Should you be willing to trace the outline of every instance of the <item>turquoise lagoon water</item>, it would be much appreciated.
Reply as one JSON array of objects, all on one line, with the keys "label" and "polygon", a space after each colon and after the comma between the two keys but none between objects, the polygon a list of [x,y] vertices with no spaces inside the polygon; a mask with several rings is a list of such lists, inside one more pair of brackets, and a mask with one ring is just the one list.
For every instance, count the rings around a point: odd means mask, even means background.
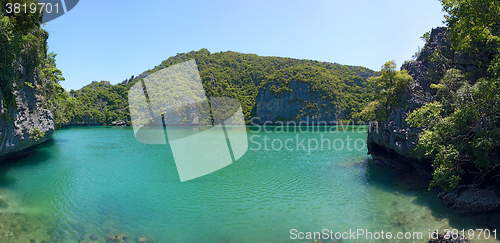
[{"label": "turquoise lagoon water", "polygon": [[[394,183],[394,171],[371,164],[365,145],[366,126],[337,132],[333,128],[282,132],[271,131],[267,132],[254,127],[247,130],[249,149],[239,160],[221,170],[189,181],[180,182],[169,145],[142,144],[135,139],[133,129],[129,127],[72,127],[57,130],[49,141],[37,147],[33,156],[2,166],[0,173],[0,191],[2,199],[10,206],[0,208],[5,220],[14,220],[10,230],[0,222],[0,242],[43,242],[104,242],[112,235],[124,234],[129,242],[136,242],[141,236],[153,242],[314,242],[314,240],[293,239],[301,232],[319,232],[326,229],[336,232],[347,232],[361,229],[372,232],[422,232],[423,239],[377,240],[360,236],[360,240],[345,239],[341,242],[426,242],[430,231],[452,228],[461,229],[489,228],[493,232],[494,215],[484,215],[477,217],[460,217],[444,206],[433,191],[408,191]],[[279,145],[290,138],[286,148]],[[319,142],[316,151],[314,141]]]}]

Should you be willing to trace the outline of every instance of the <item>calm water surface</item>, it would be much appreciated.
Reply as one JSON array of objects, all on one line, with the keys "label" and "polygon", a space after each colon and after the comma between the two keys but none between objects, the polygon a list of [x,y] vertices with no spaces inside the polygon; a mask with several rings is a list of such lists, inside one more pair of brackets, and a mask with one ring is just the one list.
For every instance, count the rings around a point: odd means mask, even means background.
[{"label": "calm water surface", "polygon": [[[249,149],[244,156],[234,163],[216,172],[190,181],[180,182],[169,145],[144,145],[135,139],[132,128],[102,127],[74,127],[57,130],[50,140],[37,148],[33,156],[2,166],[0,173],[0,195],[9,206],[0,207],[4,222],[0,223],[0,242],[21,242],[49,240],[53,242],[79,242],[95,235],[100,243],[112,235],[125,234],[131,243],[141,237],[158,242],[295,242],[290,230],[295,229],[299,232],[313,232],[325,229],[341,232],[360,229],[376,232],[422,232],[424,240],[414,240],[421,243],[428,240],[429,229],[462,228],[493,228],[485,218],[495,216],[467,217],[461,218],[445,207],[432,191],[407,191],[394,185],[393,171],[371,165],[364,142],[366,138],[366,127],[359,127],[342,132],[329,130],[274,132],[259,131],[255,127],[248,130]],[[314,140],[318,141],[318,149],[308,151],[308,138],[311,142],[309,147],[314,148]],[[287,149],[279,145],[290,138]],[[297,145],[297,138],[304,141],[304,147]],[[11,223],[13,230],[3,226]],[[407,243],[413,240],[400,240]],[[324,143],[321,150],[321,139]]]}]

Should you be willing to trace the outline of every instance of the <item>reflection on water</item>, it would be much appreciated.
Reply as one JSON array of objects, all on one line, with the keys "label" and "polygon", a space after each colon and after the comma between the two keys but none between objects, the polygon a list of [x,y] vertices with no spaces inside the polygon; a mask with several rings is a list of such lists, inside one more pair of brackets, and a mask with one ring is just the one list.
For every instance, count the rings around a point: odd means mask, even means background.
[{"label": "reflection on water", "polygon": [[[423,239],[414,242],[426,242],[430,231],[452,228],[460,229],[496,229],[500,223],[498,215],[488,214],[471,217],[459,217],[436,197],[436,191],[408,191],[396,181],[394,172],[371,164],[365,149],[332,149],[307,149],[308,141],[326,139],[332,141],[366,139],[366,134],[355,129],[336,133],[325,131],[266,132],[255,129],[248,130],[249,141],[264,142],[264,138],[270,139],[257,150],[257,144],[249,142],[249,149],[241,159],[220,170],[205,176],[181,183],[168,145],[148,145],[137,142],[131,128],[78,127],[58,130],[48,142],[38,147],[33,156],[4,165],[0,168],[0,242],[193,242],[292,242],[290,230],[294,229],[298,232],[320,232],[324,229],[340,232],[361,229],[372,232],[422,232]],[[295,149],[276,149],[280,141],[284,142],[288,139],[304,140],[305,150],[295,145]],[[378,243],[387,240],[371,240]],[[302,240],[309,243],[315,240]]]}]

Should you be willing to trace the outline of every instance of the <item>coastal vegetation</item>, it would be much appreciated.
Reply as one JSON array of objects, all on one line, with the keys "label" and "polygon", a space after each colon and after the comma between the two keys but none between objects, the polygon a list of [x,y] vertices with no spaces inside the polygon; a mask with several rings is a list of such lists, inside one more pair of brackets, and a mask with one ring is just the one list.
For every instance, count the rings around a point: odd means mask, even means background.
[{"label": "coastal vegetation", "polygon": [[[434,193],[407,190],[414,187],[398,182],[433,175],[429,187],[439,187],[452,193],[439,193],[443,202],[459,212],[476,213],[498,211],[500,203],[500,63],[500,7],[498,0],[441,0],[447,15],[447,28],[425,33],[422,37],[428,43],[397,71],[395,61],[386,62],[379,73],[363,67],[281,57],[267,57],[230,51],[211,53],[205,49],[177,54],[150,70],[117,84],[106,81],[93,81],[79,90],[65,91],[60,83],[65,79],[56,64],[56,54],[48,51],[48,32],[43,29],[40,14],[6,14],[2,10],[4,0],[0,0],[0,170],[0,242],[180,242],[199,241],[201,234],[206,242],[232,241],[275,242],[288,239],[286,233],[292,228],[314,231],[317,226],[328,225],[335,231],[362,226],[374,232],[384,232],[389,227],[395,232],[422,232],[454,228],[469,229],[468,235],[494,233],[500,224],[498,214],[472,218],[455,217],[451,209],[443,207]],[[271,118],[273,128],[256,126],[249,131],[249,145],[243,136],[244,145],[233,142],[231,127],[224,127],[223,146],[214,139],[216,133],[200,133],[196,143],[186,143],[140,144],[132,128],[74,127],[60,130],[49,140],[56,126],[87,125],[130,125],[129,92],[132,87],[170,67],[191,60],[196,61],[203,88],[197,91],[179,81],[178,90],[204,93],[208,97],[230,97],[241,103],[246,124],[259,115],[258,108],[274,114],[284,110],[289,113]],[[179,183],[179,160],[174,155],[175,146],[190,148],[185,159],[199,151],[229,152],[234,162],[237,148],[249,148],[237,163],[192,182]],[[383,148],[392,163],[406,170],[402,174],[375,166],[375,152],[371,151],[374,160],[367,159],[365,144],[370,146],[370,136],[386,128],[377,139],[386,138],[395,146]],[[332,126],[328,130],[320,129],[321,123],[303,129],[300,122],[286,122],[306,117],[314,119],[328,113],[336,121],[380,121],[381,125],[366,127]],[[230,100],[219,99],[219,108],[211,102],[212,116],[224,120],[235,112]],[[205,154],[189,157],[194,167],[219,159]],[[176,129],[170,130],[180,138],[191,136],[194,129]],[[6,0],[22,4],[36,2],[28,0]],[[178,113],[193,111],[183,106]],[[445,44],[448,37],[452,45],[452,50]],[[439,38],[435,37],[443,32],[450,36]],[[400,152],[410,147],[413,153]],[[421,152],[419,158],[410,157]]]},{"label": "coastal vegetation", "polygon": [[[500,144],[500,20],[500,3],[496,1],[470,1],[466,0],[456,1],[442,0],[443,10],[447,12],[446,21],[449,28],[453,49],[467,53],[478,67],[486,67],[489,73],[479,76],[475,73],[463,73],[455,69],[448,69],[442,79],[431,87],[437,90],[437,100],[414,111],[408,116],[407,120],[412,126],[423,127],[424,132],[420,135],[418,146],[424,149],[425,153],[434,157],[434,172],[431,187],[438,186],[448,191],[455,188],[465,173],[470,177],[468,183],[479,185],[486,181],[498,176],[498,151]],[[484,56],[492,57],[488,60],[484,60]]]},{"label": "coastal vegetation", "polygon": [[[211,53],[206,49],[181,53],[164,61],[158,66],[124,82],[114,85],[107,81],[94,82],[78,90],[71,90],[63,103],[60,124],[97,124],[110,125],[114,122],[121,122],[130,124],[130,116],[128,108],[128,89],[148,75],[170,66],[193,59],[196,61],[206,97],[225,97],[234,98],[240,101],[245,118],[247,124],[255,114],[256,98],[259,93],[266,85],[270,84],[270,90],[276,95],[304,91],[290,89],[289,82],[294,81],[304,83],[310,86],[311,91],[320,91],[322,100],[328,101],[329,106],[347,114],[343,119],[350,120],[357,118],[356,114],[372,99],[372,87],[368,85],[367,78],[377,74],[372,70],[363,67],[342,65],[333,63],[277,57],[265,57],[252,54],[245,54],[231,51],[216,53]],[[304,106],[318,107],[317,100],[303,100]]]},{"label": "coastal vegetation", "polygon": [[[436,49],[424,59],[430,63],[427,75],[431,78],[430,90],[431,98],[415,107],[409,105],[410,93],[427,91],[417,90],[408,69],[397,71],[395,61],[389,61],[383,65],[380,72],[357,66],[282,57],[267,57],[230,51],[211,53],[206,49],[178,54],[167,59],[157,66],[121,83],[112,84],[108,81],[94,81],[79,90],[65,91],[59,83],[65,79],[56,64],[56,54],[48,52],[48,32],[41,27],[41,14],[5,13],[0,4],[0,79],[1,119],[13,122],[18,104],[16,99],[20,91],[33,94],[44,109],[51,110],[56,125],[95,125],[130,124],[130,113],[128,105],[128,92],[132,86],[147,76],[170,66],[195,59],[206,96],[235,98],[240,101],[246,124],[256,115],[257,97],[266,88],[277,97],[299,92],[317,92],[321,94],[320,100],[296,98],[308,109],[325,108],[342,115],[339,119],[350,121],[388,121],[394,113],[403,110],[409,128],[419,131],[416,149],[432,160],[432,180],[429,186],[451,191],[461,184],[479,186],[499,179],[500,165],[500,56],[500,3],[496,0],[441,0],[454,58],[466,59],[468,64],[460,69],[452,64],[452,58],[442,49]],[[37,126],[27,131],[29,139],[40,141],[48,135]],[[424,46],[404,67],[423,58]],[[293,81],[309,86],[308,91],[297,89]],[[428,44],[431,40],[431,33],[427,32],[421,36]],[[7,0],[14,3],[31,3],[36,1],[24,0]]]},{"label": "coastal vegetation", "polygon": [[413,80],[406,70],[396,71],[396,64],[394,61],[390,61],[381,66],[381,76],[369,77],[368,81],[371,87],[373,87],[373,101],[371,102],[364,108],[360,112],[355,114],[355,117],[359,120],[369,121],[378,120],[384,120],[388,119],[389,114],[399,108],[401,108],[402,101],[405,97],[405,93],[410,89]]},{"label": "coastal vegetation", "polygon": [[[48,52],[47,41],[48,33],[41,28],[41,14],[2,14],[0,43],[3,47],[0,54],[4,59],[0,65],[0,83],[4,109],[16,108],[16,96],[20,89],[32,89],[42,101],[43,107],[52,111],[56,125],[94,124],[109,125],[116,123],[130,125],[130,116],[128,108],[128,90],[141,79],[150,74],[167,67],[192,59],[196,60],[207,98],[224,96],[240,100],[247,124],[255,113],[256,98],[260,90],[264,89],[267,84],[272,84],[270,88],[274,94],[279,95],[288,92],[303,92],[299,90],[292,90],[288,85],[292,80],[310,85],[310,91],[320,91],[323,99],[333,109],[346,114],[342,119],[350,120],[357,118],[356,114],[372,99],[372,88],[365,79],[377,73],[364,67],[342,65],[334,63],[276,57],[265,57],[228,51],[229,52],[211,53],[205,49],[179,54],[164,61],[156,67],[136,77],[113,86],[109,81],[94,81],[79,90],[65,91],[59,83],[65,79],[56,65],[56,54]],[[305,107],[318,107],[315,100],[304,100]],[[20,73],[20,65],[24,70],[24,74]],[[10,112],[5,112],[5,116],[9,116]],[[23,0],[18,3],[29,2]],[[21,76],[29,74],[26,78]],[[24,80],[19,85],[19,80]]]},{"label": "coastal vegetation", "polygon": [[[445,18],[452,52],[442,49],[431,50],[432,54],[419,60],[427,60],[430,64],[428,74],[431,80],[430,89],[431,101],[418,108],[398,107],[407,111],[406,122],[413,128],[420,129],[416,150],[422,150],[426,156],[432,158],[433,177],[429,188],[438,187],[450,192],[460,184],[479,186],[498,180],[500,169],[498,157],[500,153],[500,2],[492,0],[473,1],[469,0],[442,0],[443,9],[447,14]],[[381,121],[388,120],[387,115],[395,112],[393,108],[406,93],[423,91],[411,90],[406,81],[404,68],[399,74],[399,80],[390,61],[382,67],[382,76],[370,79],[375,88],[374,101],[361,112],[366,117],[371,117]],[[430,36],[427,32],[423,37],[429,45]],[[452,63],[458,59],[462,64]],[[403,102],[404,106],[410,102]],[[425,97],[421,94],[416,97]]]},{"label": "coastal vegetation", "polygon": [[[3,11],[4,1],[0,2],[0,42],[0,55],[1,59],[0,66],[0,92],[3,104],[3,116],[13,120],[10,108],[17,109],[16,96],[21,89],[30,90],[35,93],[39,99],[43,100],[44,108],[54,110],[58,115],[58,104],[65,92],[59,83],[60,81],[64,80],[62,73],[56,66],[55,60],[56,54],[48,52],[48,48],[47,41],[49,33],[41,28],[41,22],[42,16],[37,10],[34,14],[14,13],[7,13]],[[5,1],[14,3],[27,4],[33,3],[36,1],[24,0],[17,0],[15,1]]]}]

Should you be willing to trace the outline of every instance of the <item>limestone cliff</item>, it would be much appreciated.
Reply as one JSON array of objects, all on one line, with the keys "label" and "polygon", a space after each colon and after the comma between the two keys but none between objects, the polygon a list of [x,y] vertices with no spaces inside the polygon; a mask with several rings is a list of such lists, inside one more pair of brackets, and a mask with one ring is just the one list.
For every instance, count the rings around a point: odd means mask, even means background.
[{"label": "limestone cliff", "polygon": [[[475,66],[473,61],[464,54],[451,50],[451,44],[449,40],[447,28],[439,27],[431,31],[430,39],[421,52],[418,58],[412,62],[405,63],[401,68],[407,70],[414,80],[413,86],[409,93],[402,97],[402,104],[400,109],[390,114],[389,119],[372,125],[368,135],[368,149],[370,154],[375,158],[388,163],[386,154],[392,154],[403,157],[407,161],[422,163],[428,167],[429,158],[424,157],[422,151],[415,150],[420,129],[410,128],[405,120],[408,114],[415,109],[435,100],[436,96],[436,91],[430,88],[431,84],[437,84],[444,74],[447,69],[454,68],[471,74],[471,79],[474,80],[482,76],[486,76],[487,70],[484,68],[479,68]],[[421,175],[427,175],[426,171]]]},{"label": "limestone cliff", "polygon": [[61,72],[55,65],[55,54],[49,53],[47,43],[48,33],[40,27],[40,20],[41,16],[17,14],[4,16],[3,10],[0,15],[1,23],[0,28],[0,53],[2,57],[0,63],[0,161],[26,154],[35,146],[46,141],[54,131],[55,125],[53,113],[47,109],[50,105],[50,97],[58,94],[62,89],[57,81],[63,80]]},{"label": "limestone cliff", "polygon": [[34,146],[44,142],[51,136],[55,128],[54,120],[51,111],[41,108],[42,100],[36,94],[36,90],[27,86],[16,92],[16,96],[17,110],[11,107],[4,110],[4,105],[0,95],[0,161],[29,153]]},{"label": "limestone cliff", "polygon": [[[342,119],[352,119],[351,114],[356,108],[356,102],[362,103],[363,95],[369,95],[371,89],[367,83],[367,79],[372,76],[376,75],[376,73],[360,69],[356,67],[349,66],[341,72],[337,71],[336,75],[326,76],[332,70],[327,68],[310,71],[306,70],[301,75],[295,75],[290,71],[287,70],[278,72],[268,77],[265,84],[260,88],[256,98],[254,113],[252,124],[262,124],[265,122],[292,122],[311,125],[321,123],[331,125]],[[331,65],[341,68],[338,64]],[[310,78],[303,78],[307,76],[308,74]]]},{"label": "limestone cliff", "polygon": [[[368,151],[377,163],[387,164],[395,168],[413,172],[414,176],[430,180],[432,171],[432,158],[425,156],[421,150],[416,149],[420,129],[410,127],[405,120],[410,112],[436,99],[436,91],[430,88],[431,84],[437,84],[445,73],[447,69],[454,68],[470,75],[469,79],[473,82],[479,78],[487,75],[487,69],[476,66],[471,58],[464,54],[452,50],[448,30],[442,27],[432,29],[430,38],[417,59],[411,62],[406,63],[400,68],[407,70],[414,80],[413,86],[410,91],[401,98],[401,108],[391,113],[389,119],[370,126],[367,139]],[[459,193],[458,190],[451,193],[442,193],[440,196],[446,204],[464,214],[489,212],[497,209],[500,202],[500,198],[490,189],[483,189],[469,188],[468,191],[474,191],[479,193]],[[489,63],[486,56],[482,63]],[[488,197],[479,197],[480,194],[488,195]]]},{"label": "limestone cliff", "polygon": [[331,100],[322,98],[321,91],[313,91],[311,85],[303,82],[292,80],[289,84],[290,89],[295,92],[290,92],[276,93],[271,90],[272,83],[265,85],[256,98],[256,116],[260,119],[254,119],[253,123],[263,123],[267,121],[273,122],[280,121],[295,121],[298,125],[299,122],[311,124],[314,122],[316,124],[321,121],[329,123],[345,117],[345,112],[337,112],[335,107],[331,107]]}]

